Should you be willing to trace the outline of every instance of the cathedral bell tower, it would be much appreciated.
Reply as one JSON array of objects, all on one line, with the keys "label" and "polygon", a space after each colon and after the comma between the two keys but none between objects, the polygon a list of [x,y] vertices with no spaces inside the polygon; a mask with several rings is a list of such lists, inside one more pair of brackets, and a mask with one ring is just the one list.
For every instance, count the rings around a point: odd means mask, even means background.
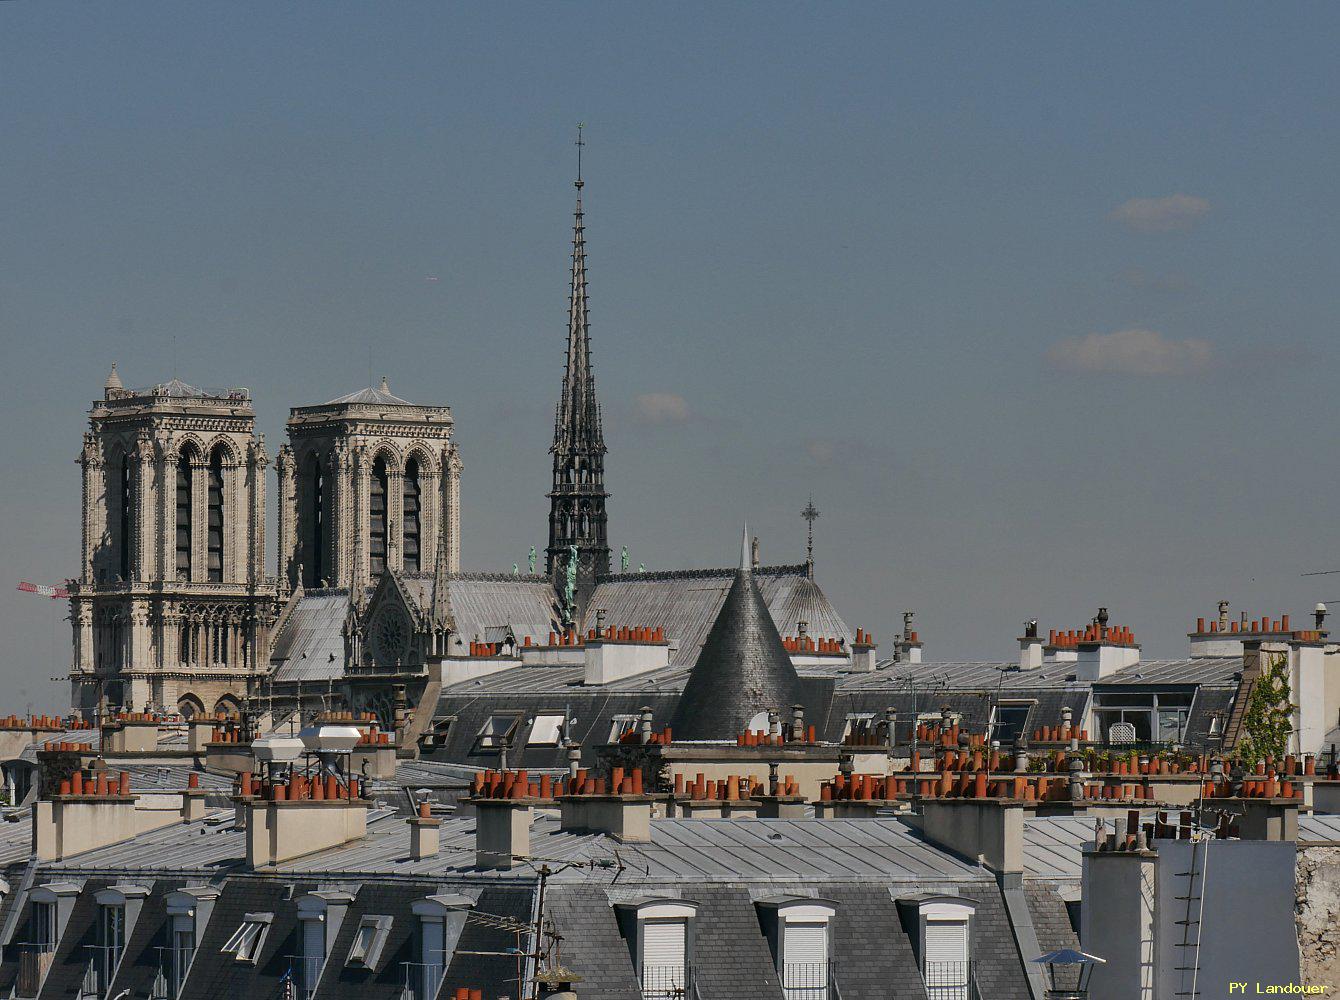
[{"label": "cathedral bell tower", "polygon": [[238,708],[268,666],[268,632],[277,610],[275,589],[263,574],[266,452],[246,389],[202,389],[176,378],[144,389],[126,389],[113,365],[101,399],[94,402],[79,461],[83,470],[82,550],[79,577],[70,583],[73,626],[72,703],[80,711],[119,706],[139,711],[149,704],[190,713]]},{"label": "cathedral bell tower", "polygon": [[[566,597],[572,577],[572,605],[564,608],[568,619],[580,622],[599,575],[609,573],[610,566],[603,464],[606,452],[591,363],[583,215],[581,165],[582,138],[579,125],[578,140],[577,198],[574,216],[567,355],[552,444],[553,466],[546,570],[559,594]],[[569,567],[575,557],[575,572]]]},{"label": "cathedral bell tower", "polygon": [[360,594],[389,570],[410,574],[433,574],[439,557],[446,559],[445,572],[459,571],[461,462],[453,436],[453,417],[448,406],[414,404],[392,393],[385,377],[379,387],[364,388],[321,404],[291,408],[288,424],[289,441],[277,456],[279,486],[278,533],[279,577],[286,592],[301,582],[302,588],[344,588]]}]

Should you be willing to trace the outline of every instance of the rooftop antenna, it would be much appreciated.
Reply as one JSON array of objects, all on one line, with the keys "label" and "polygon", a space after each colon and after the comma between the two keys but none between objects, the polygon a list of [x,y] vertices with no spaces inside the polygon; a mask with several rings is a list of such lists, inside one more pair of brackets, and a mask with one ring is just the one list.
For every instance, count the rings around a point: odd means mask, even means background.
[{"label": "rooftop antenna", "polygon": [[806,563],[808,575],[813,576],[813,522],[821,516],[821,512],[814,506],[811,493],[806,506],[800,514],[807,522],[807,550]]}]

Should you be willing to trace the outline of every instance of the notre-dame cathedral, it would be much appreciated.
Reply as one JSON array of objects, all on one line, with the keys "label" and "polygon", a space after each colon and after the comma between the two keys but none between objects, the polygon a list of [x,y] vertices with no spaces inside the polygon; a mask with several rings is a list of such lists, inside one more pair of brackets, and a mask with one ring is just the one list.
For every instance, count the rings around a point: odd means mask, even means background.
[{"label": "notre-dame cathedral", "polygon": [[[265,573],[266,486],[270,459],[246,389],[206,389],[175,379],[143,389],[125,388],[114,364],[101,399],[94,402],[80,460],[83,472],[82,557],[79,576],[70,582],[74,644],[71,697],[76,710],[164,708],[190,714],[262,704],[368,709],[388,717],[398,704],[428,704],[440,687],[431,668],[487,642],[494,647],[584,631],[603,621],[664,627],[671,636],[674,662],[693,663],[703,595],[729,587],[728,570],[611,574],[604,476],[606,450],[590,355],[582,183],[579,170],[572,246],[567,353],[553,432],[549,527],[542,573],[533,553],[528,573],[496,574],[461,572],[460,456],[449,406],[414,404],[393,394],[386,382],[289,412],[286,441],[276,454],[277,572]],[[782,632],[851,636],[817,587],[808,559],[805,564],[758,568],[769,605]]]}]

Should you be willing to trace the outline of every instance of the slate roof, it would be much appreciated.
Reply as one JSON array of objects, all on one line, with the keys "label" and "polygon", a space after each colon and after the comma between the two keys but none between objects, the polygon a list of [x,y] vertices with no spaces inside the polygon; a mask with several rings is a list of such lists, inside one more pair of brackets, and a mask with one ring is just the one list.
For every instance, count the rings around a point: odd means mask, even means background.
[{"label": "slate roof", "polygon": [[348,589],[327,589],[302,594],[273,641],[271,654],[272,680],[278,682],[334,679],[344,675],[345,655],[343,628],[350,605],[350,595]]},{"label": "slate roof", "polygon": [[[158,969],[158,947],[166,941],[165,891],[205,876],[223,889],[203,932],[184,1000],[280,996],[282,979],[299,950],[296,901],[315,887],[345,887],[355,896],[329,948],[317,996],[343,1000],[399,1000],[406,963],[415,961],[411,902],[433,892],[463,892],[476,898],[475,912],[528,922],[533,918],[540,860],[557,870],[549,882],[544,908],[562,935],[562,962],[585,977],[581,993],[592,1000],[639,1000],[634,968],[613,904],[646,896],[677,896],[699,904],[691,962],[701,995],[716,1000],[781,999],[782,993],[756,903],[776,895],[818,896],[838,904],[833,926],[834,976],[845,1000],[874,1000],[923,994],[914,944],[898,907],[929,893],[953,893],[976,901],[972,948],[975,975],[984,997],[1027,1000],[1026,982],[997,885],[989,872],[924,843],[898,819],[822,820],[658,820],[648,844],[621,844],[600,835],[562,831],[554,817],[539,814],[532,823],[532,862],[503,873],[474,869],[474,819],[449,817],[439,828],[441,854],[421,862],[410,862],[404,819],[382,812],[371,815],[366,839],[256,874],[237,867],[246,838],[228,822],[181,824],[63,862],[44,865],[40,881],[77,879],[85,871],[97,871],[90,889],[119,878],[139,882],[160,875],[133,931],[115,986],[143,996]],[[467,920],[443,979],[446,995],[461,986],[483,989],[485,996],[518,996],[515,958],[503,952],[517,944],[514,932]],[[96,940],[92,894],[82,893],[44,996],[69,996],[84,970],[82,947]],[[345,965],[353,935],[363,914],[392,917],[391,931],[377,970],[362,970]],[[272,912],[274,919],[255,968],[219,951],[249,912]],[[0,982],[13,973],[2,964]]]},{"label": "slate roof", "polygon": [[[413,900],[436,892],[436,884],[426,882],[415,884],[367,884],[360,887],[344,918],[335,941],[331,943],[328,959],[320,983],[320,996],[357,997],[367,1000],[399,1000],[405,977],[405,963],[414,963],[418,957],[414,945],[415,920],[411,908]],[[366,915],[391,917],[392,925],[375,969],[347,965],[350,948],[361,918]]]},{"label": "slate roof", "polygon": [[166,893],[184,884],[180,879],[143,883],[151,892],[143,901],[136,922],[129,932],[123,956],[107,992],[107,997],[116,997],[125,990],[131,991],[126,996],[148,997],[155,979],[160,969],[169,977],[172,969],[167,963],[163,949],[171,946],[167,929]]},{"label": "slate roof", "polygon": [[[448,604],[456,626],[455,636],[463,642],[485,641],[487,629],[510,626],[519,643],[528,634],[540,643],[547,642],[549,631],[559,629],[560,613],[552,585],[546,577],[479,573],[457,573],[448,575]],[[433,574],[402,574],[401,578],[407,588],[413,588],[423,613],[432,610]]]},{"label": "slate roof", "polygon": [[[286,883],[275,880],[253,879],[231,879],[226,882],[198,945],[196,955],[188,977],[186,992],[191,1000],[236,1000],[241,997],[280,997],[280,982],[291,967],[291,956],[297,952],[296,899],[315,886],[310,883]],[[255,966],[240,962],[220,950],[241,924],[246,913],[273,912],[274,919],[269,928]]]},{"label": "slate roof", "polygon": [[[735,569],[707,569],[658,573],[629,573],[602,577],[593,592],[583,624],[584,633],[595,627],[595,611],[602,608],[607,624],[618,625],[662,627],[673,645],[671,663],[685,668],[694,664],[734,580]],[[802,565],[762,567],[752,572],[778,630],[782,635],[798,635],[800,621],[806,621],[809,636],[840,637],[849,643],[855,635]]]},{"label": "slate roof", "polygon": [[683,690],[673,718],[674,731],[685,740],[728,740],[743,732],[755,714],[773,708],[785,708],[797,702],[799,688],[797,674],[762,597],[753,573],[745,567],[738,571]]},{"label": "slate roof", "polygon": [[[476,638],[482,639],[489,628],[510,626],[519,640],[526,634],[546,642],[549,631],[558,629],[559,613],[552,587],[547,578],[464,573],[448,575],[448,603],[456,625],[455,644],[462,645]],[[272,681],[279,682],[334,680],[345,675],[345,644],[343,631],[352,600],[348,588],[327,588],[303,593],[275,636],[271,653]],[[433,573],[395,574],[413,607],[425,615],[431,613],[435,581]],[[365,596],[370,598],[375,588],[368,588]]]}]

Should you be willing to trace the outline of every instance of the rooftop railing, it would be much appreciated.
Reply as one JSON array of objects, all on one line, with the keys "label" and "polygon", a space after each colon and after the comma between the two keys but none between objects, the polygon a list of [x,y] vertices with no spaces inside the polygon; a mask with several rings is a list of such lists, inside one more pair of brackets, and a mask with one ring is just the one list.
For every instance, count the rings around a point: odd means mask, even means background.
[{"label": "rooftop railing", "polygon": [[686,963],[665,965],[643,965],[641,979],[641,989],[643,1000],[682,1000],[693,995],[693,981],[692,968]]},{"label": "rooftop railing", "polygon": [[6,952],[17,954],[17,973],[15,989],[15,997],[30,1000],[37,997],[47,973],[51,966],[55,955],[55,945],[51,943],[20,943],[9,946]]},{"label": "rooftop railing", "polygon": [[923,966],[923,979],[926,989],[928,1000],[982,1000],[976,985],[971,962],[926,962]]},{"label": "rooftop railing", "polygon": [[832,962],[824,961],[809,963],[785,963],[781,971],[782,988],[785,1000],[832,1000]]},{"label": "rooftop railing", "polygon": [[323,957],[289,956],[290,965],[289,970],[290,980],[294,987],[294,996],[300,1000],[311,1000],[316,994],[324,959]]},{"label": "rooftop railing", "polygon": [[432,1000],[436,997],[445,972],[445,964],[441,962],[420,963],[403,962],[403,987],[405,992],[416,1000]]}]

